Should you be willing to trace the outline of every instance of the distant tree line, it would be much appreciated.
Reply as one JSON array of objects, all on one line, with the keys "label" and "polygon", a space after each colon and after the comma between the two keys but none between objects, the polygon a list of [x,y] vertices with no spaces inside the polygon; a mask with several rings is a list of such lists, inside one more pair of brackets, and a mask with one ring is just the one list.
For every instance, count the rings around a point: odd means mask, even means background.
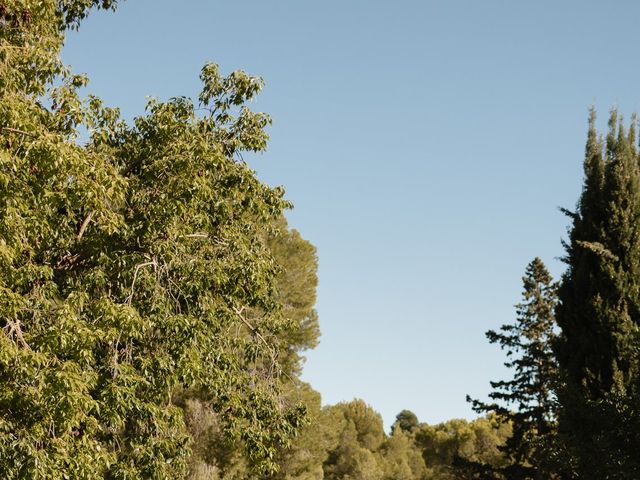
[{"label": "distant tree line", "polygon": [[238,70],[224,77],[214,63],[201,70],[202,90],[197,100],[181,97],[149,101],[146,113],[129,124],[97,97],[80,95],[88,80],[71,72],[59,59],[66,32],[79,24],[92,8],[115,9],[116,0],[0,0],[0,387],[0,477],[8,479],[147,479],[235,480],[254,479],[305,480],[537,480],[604,479],[637,480],[640,476],[640,377],[638,326],[640,322],[640,160],[635,116],[628,127],[614,109],[605,138],[598,136],[594,111],[589,120],[582,193],[574,211],[564,210],[572,222],[565,248],[566,273],[556,283],[538,257],[525,268],[522,297],[513,322],[487,332],[487,339],[504,349],[511,378],[492,382],[488,400],[468,399],[480,417],[474,421],[452,420],[436,425],[423,424],[411,411],[401,411],[388,433],[379,414],[361,399],[322,407],[319,393],[300,380],[303,351],[316,345],[320,334],[315,308],[318,260],[315,248],[287,224],[284,214],[289,206],[282,189],[264,185],[242,159],[242,153],[265,151],[270,117],[247,107],[263,86],[261,80]]}]

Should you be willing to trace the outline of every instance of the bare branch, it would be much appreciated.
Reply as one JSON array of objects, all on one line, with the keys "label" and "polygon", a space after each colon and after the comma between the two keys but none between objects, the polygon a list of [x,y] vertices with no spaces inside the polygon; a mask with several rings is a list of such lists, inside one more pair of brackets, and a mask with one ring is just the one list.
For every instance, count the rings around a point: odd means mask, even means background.
[{"label": "bare branch", "polygon": [[78,233],[77,236],[77,241],[79,241],[82,237],[92,218],[94,214],[92,210],[87,216],[82,223]]},{"label": "bare branch", "polygon": [[130,293],[126,300],[127,305],[131,305],[134,293],[134,288],[137,277],[140,269],[147,266],[152,266],[157,267],[157,263],[155,259],[154,260],[136,265],[132,282],[130,289]]},{"label": "bare branch", "polygon": [[72,254],[69,252],[60,259],[57,263],[55,268],[64,269],[68,269],[72,268],[75,263],[81,258],[81,254]]},{"label": "bare branch", "polygon": [[16,343],[23,346],[27,350],[31,350],[31,349],[25,340],[23,334],[21,327],[21,322],[18,320],[7,320],[7,324],[4,328],[5,333],[9,338],[13,340],[15,338]]}]

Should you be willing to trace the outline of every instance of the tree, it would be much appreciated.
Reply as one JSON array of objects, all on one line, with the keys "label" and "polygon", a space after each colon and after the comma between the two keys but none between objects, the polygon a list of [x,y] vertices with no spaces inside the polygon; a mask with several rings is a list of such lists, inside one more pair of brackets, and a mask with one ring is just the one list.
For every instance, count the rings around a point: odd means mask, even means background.
[{"label": "tree", "polygon": [[267,240],[272,255],[278,267],[276,281],[277,297],[283,308],[283,314],[289,323],[288,328],[278,336],[280,346],[279,359],[281,367],[288,375],[296,378],[301,374],[302,366],[301,351],[317,347],[320,334],[317,312],[315,311],[318,261],[315,247],[301,236],[297,230],[289,228],[285,218],[281,217],[276,223],[276,228]]},{"label": "tree", "polygon": [[280,451],[277,460],[280,468],[275,478],[279,480],[322,480],[325,476],[323,467],[330,454],[337,449],[344,426],[344,418],[341,413],[330,407],[321,408],[320,394],[316,392],[307,384],[290,384],[290,395],[300,397],[307,408],[309,421],[301,430],[299,435],[293,439],[290,446]]},{"label": "tree", "polygon": [[640,448],[640,439],[637,433],[640,411],[637,407],[638,359],[638,326],[640,319],[640,171],[636,140],[637,123],[634,117],[628,133],[614,109],[609,120],[609,130],[605,144],[598,137],[595,126],[595,111],[591,112],[584,167],[584,185],[576,212],[567,212],[573,220],[564,258],[567,266],[559,291],[559,303],[556,315],[561,331],[556,350],[564,385],[559,391],[560,409],[559,416],[561,433],[576,462],[575,468],[580,478],[639,478],[640,468],[637,453]]},{"label": "tree", "polygon": [[499,470],[507,464],[507,460],[501,450],[511,433],[511,426],[499,420],[493,414],[486,417],[477,419],[471,422],[460,419],[455,419],[436,425],[420,424],[415,433],[415,442],[421,452],[428,470],[426,478],[430,480],[448,480],[479,479],[486,480],[497,477],[489,474]]},{"label": "tree", "polygon": [[[316,346],[319,333],[317,315],[314,308],[317,282],[317,258],[315,248],[295,230],[289,228],[283,216],[275,221],[273,230],[268,232],[265,239],[276,268],[276,298],[281,305],[284,327],[273,340],[281,370],[282,398],[291,404],[301,403],[307,411],[308,423],[290,445],[283,445],[278,450],[277,460],[278,470],[277,478],[304,478],[322,471],[322,464],[328,451],[324,444],[330,436],[323,424],[319,394],[299,380],[302,360],[300,351]],[[190,462],[191,478],[195,479],[206,478],[212,470],[222,479],[244,478],[247,474],[247,460],[244,455],[242,442],[231,442],[223,437],[224,425],[220,416],[211,409],[210,404],[198,391],[183,392],[180,403],[185,409],[188,419],[188,429],[193,439],[193,454]],[[261,322],[260,318],[265,312],[257,308],[246,310],[254,322]]]},{"label": "tree", "polygon": [[523,302],[516,306],[517,318],[515,323],[501,326],[499,333],[491,330],[486,333],[490,343],[498,343],[509,359],[504,365],[514,371],[513,379],[491,382],[492,391],[488,396],[496,402],[490,404],[467,397],[472,402],[474,410],[480,413],[495,413],[500,420],[512,425],[512,435],[507,441],[503,450],[512,463],[508,468],[508,479],[552,479],[550,472],[545,469],[545,460],[548,454],[543,447],[554,429],[555,411],[555,400],[553,395],[557,374],[557,368],[552,348],[555,337],[554,328],[555,324],[554,311],[557,301],[557,287],[544,264],[538,257],[527,265],[523,282]]},{"label": "tree", "polygon": [[399,426],[394,427],[390,436],[386,438],[381,450],[382,454],[382,462],[385,480],[421,480],[427,477],[427,469],[422,455],[415,442],[413,435],[404,430]]},{"label": "tree", "polygon": [[417,416],[412,411],[408,410],[403,410],[396,416],[396,420],[392,427],[392,431],[394,431],[396,427],[400,428],[404,432],[410,433],[416,429],[419,424]]},{"label": "tree", "polygon": [[[195,391],[220,421],[222,437],[243,444],[249,466],[265,475],[275,469],[274,456],[301,425],[305,408],[283,397],[278,335],[291,327],[277,290],[278,269],[268,243],[287,204],[282,189],[264,186],[237,154],[266,149],[268,117],[244,106],[262,88],[261,80],[239,71],[223,77],[213,63],[203,67],[199,110],[192,100],[179,96],[166,102],[150,101],[147,113],[128,125],[94,96],[83,100],[77,91],[87,83],[86,78],[71,74],[58,58],[66,29],[76,26],[93,5],[112,8],[116,2],[80,0],[14,0],[0,4],[0,240],[0,384],[0,470],[5,478],[183,478],[187,472],[191,442],[183,410],[176,400],[182,391]],[[90,131],[90,141],[82,147],[76,140],[81,129]]]},{"label": "tree", "polygon": [[354,400],[350,402],[340,403],[328,409],[337,417],[334,421],[338,434],[338,442],[336,448],[331,451],[323,466],[325,478],[329,480],[349,479],[358,480],[382,480],[384,472],[380,459],[379,450],[385,438],[382,420],[381,416],[362,400]]}]

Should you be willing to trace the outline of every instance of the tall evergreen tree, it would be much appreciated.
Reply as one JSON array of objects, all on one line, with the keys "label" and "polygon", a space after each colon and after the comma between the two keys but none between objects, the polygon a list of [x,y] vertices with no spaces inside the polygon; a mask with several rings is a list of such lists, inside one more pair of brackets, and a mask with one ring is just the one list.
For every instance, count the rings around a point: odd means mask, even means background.
[{"label": "tall evergreen tree", "polygon": [[637,333],[640,320],[640,170],[636,139],[637,124],[635,117],[628,132],[614,109],[609,120],[609,130],[605,144],[598,138],[595,126],[595,112],[591,112],[584,167],[585,181],[576,212],[569,212],[572,222],[565,260],[568,266],[559,290],[559,303],[556,314],[561,331],[556,350],[564,385],[559,391],[561,432],[576,461],[575,469],[580,478],[640,478],[640,464],[637,453],[640,449],[640,439],[631,425],[637,424],[638,410],[634,405],[637,370]]},{"label": "tall evergreen tree", "polygon": [[474,410],[480,413],[494,412],[503,422],[512,424],[513,433],[502,449],[512,463],[506,468],[508,479],[546,479],[551,477],[545,466],[543,448],[544,440],[552,433],[554,416],[553,386],[556,375],[556,366],[552,348],[554,337],[554,311],[557,300],[557,288],[544,264],[538,257],[528,264],[523,281],[523,302],[517,305],[517,321],[513,324],[502,325],[499,332],[491,330],[485,334],[491,343],[496,343],[507,352],[508,361],[504,365],[514,371],[513,379],[491,382],[493,390],[488,396],[496,402],[490,404],[468,398],[472,402]]}]

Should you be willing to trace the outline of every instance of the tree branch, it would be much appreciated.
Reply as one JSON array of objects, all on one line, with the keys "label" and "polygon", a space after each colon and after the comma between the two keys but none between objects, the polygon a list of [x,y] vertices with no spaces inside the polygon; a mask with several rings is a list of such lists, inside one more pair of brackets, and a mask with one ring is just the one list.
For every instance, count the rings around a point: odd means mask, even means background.
[{"label": "tree branch", "polygon": [[234,311],[245,325],[249,328],[252,333],[255,334],[266,347],[271,355],[271,359],[275,361],[275,352],[272,347],[259,332],[256,327],[251,324],[243,315],[244,307],[240,308],[233,307]]},{"label": "tree branch", "polygon": [[16,344],[21,344],[26,350],[31,350],[31,349],[25,340],[23,334],[21,327],[21,322],[18,320],[15,321],[11,320],[7,320],[7,324],[4,328],[5,333],[12,341],[15,337]]},{"label": "tree branch", "polygon": [[1,130],[4,131],[20,134],[26,136],[33,138],[38,138],[35,134],[21,130],[9,127],[1,127]]},{"label": "tree branch", "polygon": [[77,241],[79,241],[82,237],[95,212],[91,211],[84,220],[81,226],[77,235]]},{"label": "tree branch", "polygon": [[132,299],[133,299],[135,282],[136,282],[139,270],[144,267],[148,266],[152,266],[157,267],[157,263],[155,259],[151,260],[153,261],[143,263],[136,265],[132,282],[130,289],[130,293],[126,300],[127,305],[131,305]]}]

